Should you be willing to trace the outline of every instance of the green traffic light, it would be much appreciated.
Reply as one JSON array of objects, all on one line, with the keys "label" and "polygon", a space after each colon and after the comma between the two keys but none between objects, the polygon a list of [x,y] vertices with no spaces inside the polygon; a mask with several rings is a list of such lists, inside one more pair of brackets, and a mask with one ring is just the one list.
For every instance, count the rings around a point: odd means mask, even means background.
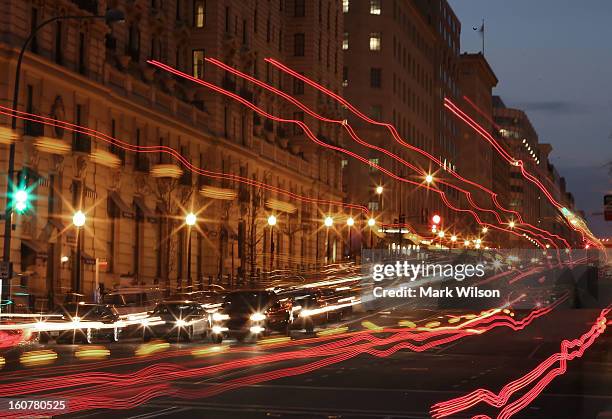
[{"label": "green traffic light", "polygon": [[15,192],[14,197],[14,206],[17,212],[22,213],[27,209],[29,200],[30,198],[28,191],[25,189],[20,189]]}]

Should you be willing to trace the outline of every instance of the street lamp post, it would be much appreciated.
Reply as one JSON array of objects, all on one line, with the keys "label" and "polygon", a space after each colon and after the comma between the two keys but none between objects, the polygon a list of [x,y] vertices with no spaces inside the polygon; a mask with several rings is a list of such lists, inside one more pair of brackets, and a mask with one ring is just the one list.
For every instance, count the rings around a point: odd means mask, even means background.
[{"label": "street lamp post", "polygon": [[273,215],[268,216],[268,224],[270,228],[270,273],[273,269],[274,253],[274,244],[273,229],[277,222],[277,218]]},{"label": "street lamp post", "polygon": [[374,218],[370,218],[368,221],[368,225],[370,230],[370,250],[372,250],[373,246],[373,229],[376,223]]},{"label": "street lamp post", "polygon": [[348,255],[349,259],[352,259],[352,228],[354,224],[354,219],[351,217],[349,217],[346,222],[348,227]]},{"label": "street lamp post", "polygon": [[185,219],[185,223],[188,227],[188,233],[187,231],[188,236],[187,241],[187,284],[189,288],[193,285],[191,269],[192,253],[192,228],[195,224],[197,220],[197,216],[191,212],[186,215]]},{"label": "street lamp post", "polygon": [[[105,19],[107,23],[119,22],[124,20],[124,13],[115,9],[109,9],[104,15],[82,16],[57,16],[46,20],[32,30],[30,34],[23,44],[18,57],[16,68],[13,96],[11,129],[15,132],[17,125],[17,115],[16,111],[18,106],[20,79],[20,75],[23,57],[28,46],[40,29],[50,23],[60,20],[75,19],[79,20],[88,19]],[[15,143],[11,142],[9,149],[9,154],[7,175],[7,203],[5,211],[5,223],[3,253],[3,260],[10,264],[10,249],[12,225],[12,198],[11,189],[13,181],[15,169]]]},{"label": "street lamp post", "polygon": [[77,228],[76,247],[75,273],[75,283],[73,289],[74,293],[79,293],[81,290],[82,254],[82,250],[83,234],[81,231],[86,221],[86,217],[84,213],[79,209],[73,216],[73,225]]},{"label": "street lamp post", "polygon": [[333,218],[329,216],[327,216],[324,220],[324,225],[326,228],[326,253],[325,260],[326,258],[326,263],[329,263],[330,257],[330,251],[329,234],[329,230],[330,228],[333,224]]}]

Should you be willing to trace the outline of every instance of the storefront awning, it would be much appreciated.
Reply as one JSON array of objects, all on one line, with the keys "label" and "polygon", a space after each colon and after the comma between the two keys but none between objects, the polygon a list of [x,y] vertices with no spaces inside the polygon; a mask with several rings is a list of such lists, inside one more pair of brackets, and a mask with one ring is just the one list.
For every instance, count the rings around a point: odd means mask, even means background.
[{"label": "storefront awning", "polygon": [[43,243],[39,241],[23,239],[21,241],[22,245],[26,246],[27,247],[33,251],[38,255],[42,256],[46,256],[47,254],[47,249],[44,243]]},{"label": "storefront awning", "polygon": [[125,203],[119,195],[118,193],[113,191],[114,192],[110,192],[108,196],[111,201],[116,205],[120,212],[122,217],[123,216],[129,218],[133,218],[133,212],[131,208]]},{"label": "storefront awning", "polygon": [[150,218],[156,218],[156,216],[155,212],[150,209],[146,204],[143,197],[139,196],[135,196],[134,199],[134,203],[142,212],[145,217]]}]

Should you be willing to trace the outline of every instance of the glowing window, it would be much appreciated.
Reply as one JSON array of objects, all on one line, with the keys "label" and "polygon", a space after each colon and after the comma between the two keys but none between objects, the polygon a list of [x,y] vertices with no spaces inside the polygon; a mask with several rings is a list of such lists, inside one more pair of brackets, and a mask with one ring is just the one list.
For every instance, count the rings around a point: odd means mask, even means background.
[{"label": "glowing window", "polygon": [[375,15],[380,15],[381,13],[381,0],[370,0],[370,14]]},{"label": "glowing window", "polygon": [[372,51],[380,51],[381,47],[381,34],[379,33],[370,33],[369,42],[369,49]]}]

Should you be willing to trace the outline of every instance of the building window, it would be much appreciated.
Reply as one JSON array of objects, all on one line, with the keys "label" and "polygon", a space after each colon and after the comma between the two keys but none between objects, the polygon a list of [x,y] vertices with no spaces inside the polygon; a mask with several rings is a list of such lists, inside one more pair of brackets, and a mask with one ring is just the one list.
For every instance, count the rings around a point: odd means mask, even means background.
[{"label": "building window", "polygon": [[343,70],[342,85],[343,87],[347,87],[348,85],[348,68],[347,66],[343,66]]},{"label": "building window", "polygon": [[370,0],[370,14],[375,15],[380,15],[381,13],[381,0]]},{"label": "building window", "polygon": [[296,95],[300,95],[304,94],[304,82],[301,80],[297,78],[293,78],[293,93]]},{"label": "building window", "polygon": [[294,35],[294,56],[304,56],[305,54],[305,34],[303,33],[298,33]]},{"label": "building window", "polygon": [[342,0],[342,7],[343,13],[348,13],[349,9],[349,4],[350,4],[349,0]]},{"label": "building window", "polygon": [[193,77],[200,79],[203,79],[204,75],[204,50],[200,49],[196,50],[193,50],[192,55]]},{"label": "building window", "polygon": [[371,158],[367,161],[369,161],[370,167],[370,172],[374,172],[378,171],[378,167],[374,167],[374,165],[379,166],[380,164],[379,158]]},{"label": "building window", "polygon": [[134,62],[139,62],[140,50],[140,31],[136,25],[132,24],[129,29],[128,50],[128,54]]},{"label": "building window", "polygon": [[382,69],[380,68],[371,68],[370,73],[370,87],[375,88],[381,88],[382,86]]},{"label": "building window", "polygon": [[377,32],[375,33],[370,33],[369,42],[369,47],[370,51],[380,51],[381,47],[381,34]]},{"label": "building window", "polygon": [[342,50],[348,50],[349,46],[349,34],[348,32],[344,32],[343,37],[342,46]]},{"label": "building window", "polygon": [[305,0],[295,0],[294,3],[294,17],[304,17],[305,15]]},{"label": "building window", "polygon": [[86,39],[85,34],[81,32],[79,33],[78,54],[78,72],[83,75],[87,74],[86,61]]},{"label": "building window", "polygon": [[379,209],[379,202],[377,201],[372,201],[368,202],[368,209],[371,211],[378,211]]},{"label": "building window", "polygon": [[348,160],[344,159],[342,160],[341,161],[341,168],[343,169],[348,166]]},{"label": "building window", "polygon": [[203,1],[195,1],[194,4],[194,26],[197,28],[203,28],[205,23],[205,2]]}]

